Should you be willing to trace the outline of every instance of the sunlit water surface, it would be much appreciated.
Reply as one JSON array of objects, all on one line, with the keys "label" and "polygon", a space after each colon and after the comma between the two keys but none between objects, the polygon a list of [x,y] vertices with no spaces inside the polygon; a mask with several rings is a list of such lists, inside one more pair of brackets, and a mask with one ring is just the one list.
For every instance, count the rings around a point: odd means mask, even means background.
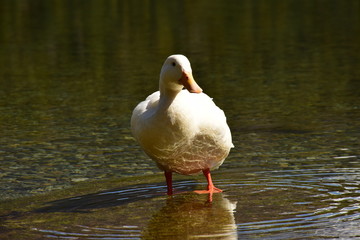
[{"label": "sunlit water surface", "polygon": [[268,239],[340,238],[345,239],[360,237],[360,231],[358,227],[360,223],[360,177],[358,169],[331,168],[329,169],[279,170],[275,171],[254,171],[242,173],[229,170],[215,176],[221,178],[216,183],[218,187],[224,189],[224,193],[214,194],[212,203],[208,201],[208,195],[200,195],[190,192],[195,188],[205,187],[192,180],[177,181],[174,185],[178,193],[172,197],[165,196],[166,187],[160,183],[137,185],[52,201],[30,212],[13,214],[7,217],[7,225],[14,225],[18,227],[17,234],[32,238],[40,237],[62,239],[227,239],[259,238]]},{"label": "sunlit water surface", "polygon": [[[289,1],[174,1],[144,2],[140,4],[133,1],[6,1],[0,5],[0,90],[0,186],[1,214],[0,238],[19,239],[57,238],[62,239],[185,239],[190,238],[213,239],[261,238],[265,239],[346,238],[360,237],[359,141],[360,133],[360,63],[359,54],[360,32],[359,17],[360,5],[358,1]],[[205,195],[182,193],[171,198],[164,197],[165,185],[161,177],[138,186],[136,181],[158,174],[159,170],[143,153],[132,137],[129,128],[131,112],[138,102],[157,89],[159,71],[164,59],[172,53],[184,53],[192,63],[194,78],[225,112],[233,135],[234,148],[221,168],[213,173],[217,186],[225,190],[223,194],[215,194],[211,205]],[[72,185],[83,184],[115,178],[122,179],[128,176],[137,176],[123,187],[80,194],[71,190]],[[200,176],[177,182],[176,187],[182,192],[203,187],[204,179]],[[29,197],[28,203],[18,206],[22,196],[35,196],[45,194],[41,201]],[[53,201],[52,190],[69,189],[67,193]]]}]

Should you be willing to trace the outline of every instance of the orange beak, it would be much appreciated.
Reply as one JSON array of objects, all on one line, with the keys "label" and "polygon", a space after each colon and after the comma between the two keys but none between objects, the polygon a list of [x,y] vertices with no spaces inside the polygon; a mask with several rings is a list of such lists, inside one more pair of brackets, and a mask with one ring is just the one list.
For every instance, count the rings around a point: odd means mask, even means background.
[{"label": "orange beak", "polygon": [[179,81],[190,93],[201,93],[202,91],[202,90],[195,81],[192,75],[192,73],[183,72],[182,75],[182,76]]}]

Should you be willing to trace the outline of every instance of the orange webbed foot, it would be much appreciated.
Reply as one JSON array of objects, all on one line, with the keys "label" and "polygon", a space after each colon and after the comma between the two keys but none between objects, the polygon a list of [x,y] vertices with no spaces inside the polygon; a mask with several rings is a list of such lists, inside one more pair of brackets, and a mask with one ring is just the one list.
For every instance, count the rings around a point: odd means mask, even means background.
[{"label": "orange webbed foot", "polygon": [[195,193],[202,194],[209,194],[208,202],[212,202],[212,199],[213,193],[219,193],[224,192],[220,189],[215,187],[212,181],[210,171],[209,169],[205,169],[204,171],[203,169],[203,173],[207,180],[208,184],[207,190],[198,190],[194,191]]},{"label": "orange webbed foot", "polygon": [[215,187],[213,187],[207,190],[196,190],[193,192],[200,194],[216,193],[220,193],[224,191],[220,189]]}]

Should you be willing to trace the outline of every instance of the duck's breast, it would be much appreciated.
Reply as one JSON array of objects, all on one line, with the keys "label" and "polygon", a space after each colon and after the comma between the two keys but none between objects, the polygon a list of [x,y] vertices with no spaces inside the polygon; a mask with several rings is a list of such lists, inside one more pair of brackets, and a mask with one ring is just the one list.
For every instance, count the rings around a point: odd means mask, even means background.
[{"label": "duck's breast", "polygon": [[159,167],[164,170],[168,170],[186,174],[196,173],[206,168],[216,168],[221,164],[232,146],[230,130],[226,122],[226,118],[222,110],[215,105],[211,98],[204,94],[192,94],[187,91],[181,91],[167,109],[159,109],[158,105],[159,99],[159,94],[153,94],[135,108],[131,121],[133,134],[144,150],[152,159],[156,161]]}]

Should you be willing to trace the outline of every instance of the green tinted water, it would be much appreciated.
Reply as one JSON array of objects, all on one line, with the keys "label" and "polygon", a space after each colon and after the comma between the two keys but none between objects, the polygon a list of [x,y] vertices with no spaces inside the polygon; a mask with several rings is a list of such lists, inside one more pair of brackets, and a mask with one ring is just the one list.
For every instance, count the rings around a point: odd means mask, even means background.
[{"label": "green tinted water", "polygon": [[[0,197],[4,200],[30,195],[38,205],[19,210],[15,203],[3,209],[4,215],[13,209],[22,212],[18,217],[6,216],[3,231],[18,236],[26,232],[35,238],[47,234],[82,239],[99,234],[104,238],[106,234],[129,233],[135,238],[168,238],[170,233],[160,228],[165,224],[181,239],[192,236],[213,237],[224,234],[230,237],[284,238],[355,237],[360,234],[357,228],[360,216],[359,207],[360,64],[359,57],[360,34],[359,15],[360,5],[358,1],[220,1],[157,1],[6,1],[0,5]],[[131,112],[138,102],[157,89],[159,71],[164,59],[172,53],[183,53],[191,60],[195,79],[204,90],[226,113],[236,147],[214,177],[216,183],[225,190],[225,194],[215,196],[213,205],[206,204],[206,196],[182,195],[167,201],[165,196],[159,196],[163,189],[150,184],[164,184],[157,168],[142,152],[131,136],[129,126]],[[38,199],[36,194],[67,188],[66,192],[56,195],[58,199],[85,194],[94,194],[101,190],[92,186],[94,179],[101,186],[110,178],[119,179],[119,186],[125,186],[136,194],[130,196],[119,190],[110,198],[116,203],[102,208],[90,208],[88,215],[74,213],[65,215],[57,211],[35,213],[48,199],[55,200],[47,195]],[[152,190],[150,201],[137,198],[136,178]],[[203,226],[199,220],[204,214],[214,222],[220,232],[215,233],[212,226],[196,228],[190,226],[189,221]],[[89,185],[86,192],[78,192],[69,187],[80,182]],[[134,202],[116,202],[120,198],[135,198]],[[177,230],[172,229],[175,219],[182,219]],[[121,179],[129,175],[139,176],[124,183]],[[188,187],[197,185],[190,181],[182,184]],[[108,193],[114,186],[100,189]],[[95,195],[96,203],[104,201]],[[107,228],[104,235],[96,232]],[[163,224],[162,218],[173,220]],[[209,211],[218,217],[209,217]],[[168,213],[167,209],[174,209],[174,213]],[[144,214],[145,209],[153,209]]]}]

